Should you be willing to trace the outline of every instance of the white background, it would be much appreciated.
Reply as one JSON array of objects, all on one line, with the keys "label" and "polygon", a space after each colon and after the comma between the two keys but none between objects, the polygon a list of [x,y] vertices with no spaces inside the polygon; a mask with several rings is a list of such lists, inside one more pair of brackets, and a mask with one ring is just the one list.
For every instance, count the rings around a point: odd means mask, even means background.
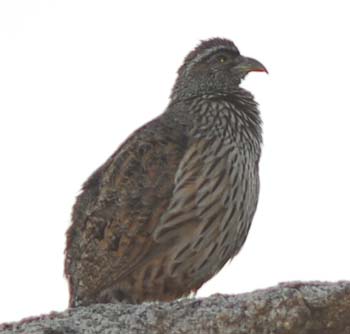
[{"label": "white background", "polygon": [[199,291],[198,296],[207,296],[216,292],[237,293],[266,287],[282,281],[297,280],[337,280],[350,278],[349,243],[350,135],[349,131],[350,27],[348,1],[140,1],[79,1],[65,0],[31,1],[1,0],[0,5],[0,206],[0,322],[18,320],[22,317],[66,309],[68,297],[67,287],[63,274],[63,254],[66,230],[70,222],[71,207],[83,181],[104,161],[133,130],[165,110],[177,69],[185,56],[201,39],[218,36],[232,38],[244,55],[255,57],[266,65],[271,74],[254,73],[249,75],[243,85],[253,92],[260,104],[264,125],[264,145],[261,166],[261,190],[259,207],[248,239],[240,255]]}]

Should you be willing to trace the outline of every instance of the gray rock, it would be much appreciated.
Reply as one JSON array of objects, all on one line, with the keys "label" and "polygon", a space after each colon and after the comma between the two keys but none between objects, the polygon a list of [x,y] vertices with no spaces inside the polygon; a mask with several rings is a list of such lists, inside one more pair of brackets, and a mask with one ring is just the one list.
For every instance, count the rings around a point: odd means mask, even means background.
[{"label": "gray rock", "polygon": [[0,334],[18,333],[33,334],[76,334],[81,333],[90,334],[157,333],[161,334],[168,333],[178,334],[193,333],[276,334],[343,334],[350,333],[350,282],[343,281],[338,283],[318,282],[293,282],[283,283],[275,287],[238,295],[214,295],[208,298],[200,299],[183,299],[168,303],[146,303],[139,305],[117,304],[99,304],[67,310],[60,313],[53,312],[47,315],[25,319],[19,322],[0,325]]}]

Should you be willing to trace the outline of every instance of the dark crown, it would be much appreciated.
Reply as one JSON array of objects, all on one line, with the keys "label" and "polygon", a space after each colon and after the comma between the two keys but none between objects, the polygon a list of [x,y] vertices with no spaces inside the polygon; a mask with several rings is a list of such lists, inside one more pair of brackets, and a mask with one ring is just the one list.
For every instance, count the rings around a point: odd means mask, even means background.
[{"label": "dark crown", "polygon": [[211,38],[203,41],[188,54],[185,59],[181,67],[179,68],[178,73],[179,74],[183,73],[185,68],[191,63],[195,63],[199,60],[206,56],[215,52],[224,50],[238,52],[237,48],[233,42],[227,39],[221,38]]}]

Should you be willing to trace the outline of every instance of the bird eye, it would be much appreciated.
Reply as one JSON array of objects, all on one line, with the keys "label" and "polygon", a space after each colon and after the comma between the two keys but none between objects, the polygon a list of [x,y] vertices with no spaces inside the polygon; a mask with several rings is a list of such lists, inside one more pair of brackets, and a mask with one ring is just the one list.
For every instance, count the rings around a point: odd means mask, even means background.
[{"label": "bird eye", "polygon": [[219,57],[219,62],[221,63],[225,63],[227,61],[227,57],[222,55],[220,56]]}]

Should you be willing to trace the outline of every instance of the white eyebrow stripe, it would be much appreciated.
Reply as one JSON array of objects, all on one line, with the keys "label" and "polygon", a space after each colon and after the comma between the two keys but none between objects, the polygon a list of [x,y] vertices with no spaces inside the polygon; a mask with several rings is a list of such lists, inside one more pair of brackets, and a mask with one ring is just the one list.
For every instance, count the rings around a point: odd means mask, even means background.
[{"label": "white eyebrow stripe", "polygon": [[210,54],[220,50],[231,51],[235,50],[231,47],[220,45],[222,46],[214,46],[204,51],[199,54],[186,66],[186,70],[185,73],[187,74],[195,64],[197,64],[206,57]]}]

